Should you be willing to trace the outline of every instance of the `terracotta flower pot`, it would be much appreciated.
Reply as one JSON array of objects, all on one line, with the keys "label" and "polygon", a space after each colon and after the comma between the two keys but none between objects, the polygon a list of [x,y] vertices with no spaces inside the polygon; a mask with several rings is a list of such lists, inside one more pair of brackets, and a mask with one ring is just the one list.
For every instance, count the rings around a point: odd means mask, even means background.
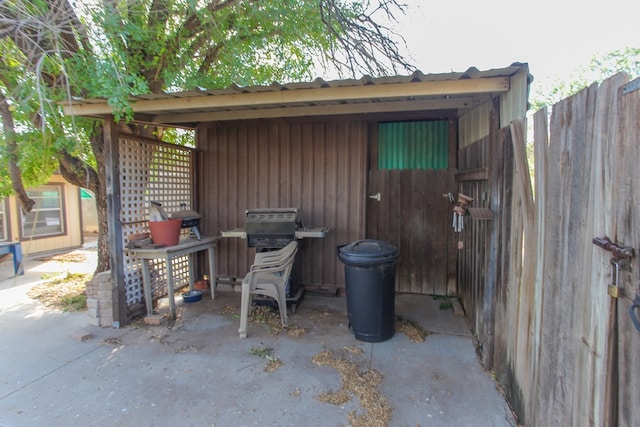
[{"label": "terracotta flower pot", "polygon": [[179,240],[182,223],[182,219],[171,219],[164,221],[149,221],[149,226],[153,243],[157,245],[173,246],[178,244]]},{"label": "terracotta flower pot", "polygon": [[203,291],[208,290],[208,282],[205,280],[199,280],[195,282],[194,283],[194,289]]}]

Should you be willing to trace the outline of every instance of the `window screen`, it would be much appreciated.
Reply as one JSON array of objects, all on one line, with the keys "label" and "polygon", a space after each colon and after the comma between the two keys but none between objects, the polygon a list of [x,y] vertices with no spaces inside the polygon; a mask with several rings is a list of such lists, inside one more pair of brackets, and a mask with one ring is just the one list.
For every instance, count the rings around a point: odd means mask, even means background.
[{"label": "window screen", "polygon": [[23,213],[21,216],[22,238],[27,238],[48,236],[62,234],[65,232],[64,224],[63,207],[62,187],[59,185],[45,185],[27,190],[28,196],[36,202],[32,210],[28,213]]},{"label": "window screen", "polygon": [[444,120],[434,121],[390,122],[378,124],[378,169],[446,169],[448,165],[448,121]]}]

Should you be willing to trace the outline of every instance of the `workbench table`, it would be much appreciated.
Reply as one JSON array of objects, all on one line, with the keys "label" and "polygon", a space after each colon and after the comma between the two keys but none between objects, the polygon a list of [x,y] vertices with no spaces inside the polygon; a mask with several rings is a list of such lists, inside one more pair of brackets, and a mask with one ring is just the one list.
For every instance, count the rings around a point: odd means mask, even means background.
[{"label": "workbench table", "polygon": [[20,242],[4,242],[0,244],[0,258],[6,255],[11,254],[13,258],[14,275],[16,276],[24,274],[23,257],[21,246]]},{"label": "workbench table", "polygon": [[172,263],[172,259],[181,256],[188,255],[189,281],[189,290],[193,290],[194,282],[194,264],[193,260],[194,254],[200,251],[207,250],[208,257],[211,297],[215,299],[215,293],[216,281],[214,248],[219,237],[202,237],[200,240],[192,238],[181,240],[178,245],[162,247],[143,247],[131,249],[142,261],[142,269],[145,302],[148,316],[153,315],[153,304],[152,287],[149,264],[151,259],[160,259],[164,260],[166,268],[166,277],[171,318],[175,319],[176,315],[174,281]]}]

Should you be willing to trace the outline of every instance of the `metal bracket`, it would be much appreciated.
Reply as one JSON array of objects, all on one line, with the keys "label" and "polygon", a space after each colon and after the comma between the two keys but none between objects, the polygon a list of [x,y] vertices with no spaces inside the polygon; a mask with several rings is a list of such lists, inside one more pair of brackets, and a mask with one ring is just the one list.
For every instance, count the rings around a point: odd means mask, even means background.
[{"label": "metal bracket", "polygon": [[623,94],[627,94],[635,91],[636,90],[640,89],[640,78],[638,78],[630,82],[623,87]]},{"label": "metal bracket", "polygon": [[612,242],[607,236],[600,238],[596,238],[598,237],[592,239],[592,243],[608,251],[612,252],[615,257],[620,258],[630,258],[634,256],[634,248],[616,243]]},{"label": "metal bracket", "polygon": [[371,195],[367,196],[371,199],[375,200],[379,202],[381,201],[381,193],[378,192],[378,193]]}]

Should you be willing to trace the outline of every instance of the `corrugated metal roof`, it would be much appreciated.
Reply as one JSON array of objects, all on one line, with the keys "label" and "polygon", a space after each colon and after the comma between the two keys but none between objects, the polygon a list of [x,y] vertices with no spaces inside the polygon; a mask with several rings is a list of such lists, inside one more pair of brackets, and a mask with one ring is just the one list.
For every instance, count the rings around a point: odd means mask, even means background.
[{"label": "corrugated metal roof", "polygon": [[[200,88],[190,91],[142,95],[130,98],[136,120],[154,123],[181,125],[192,125],[205,121],[245,119],[267,117],[281,117],[368,113],[373,112],[470,108],[484,101],[494,94],[509,91],[509,77],[524,70],[528,73],[528,64],[515,63],[508,67],[481,71],[473,67],[465,71],[435,74],[425,74],[420,71],[404,76],[391,76],[375,78],[364,76],[360,79],[326,80],[318,78],[311,82],[275,83],[262,86],[244,86],[232,85],[226,88],[211,90]],[[105,99],[77,99],[63,106],[66,114],[80,116],[105,116],[111,114],[111,108]]]}]

